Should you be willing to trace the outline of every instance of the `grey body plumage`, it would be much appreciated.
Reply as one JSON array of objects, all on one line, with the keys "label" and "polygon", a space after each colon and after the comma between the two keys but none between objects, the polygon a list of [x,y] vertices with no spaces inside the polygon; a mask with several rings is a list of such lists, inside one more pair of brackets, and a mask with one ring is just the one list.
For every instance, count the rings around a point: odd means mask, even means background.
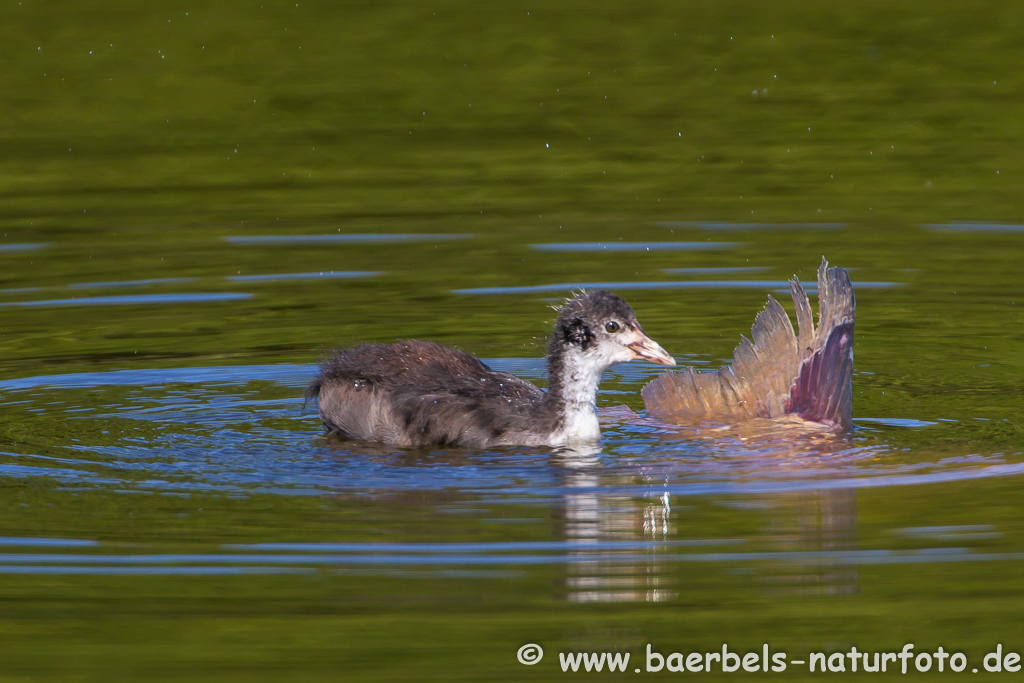
[{"label": "grey body plumage", "polygon": [[602,372],[613,363],[642,358],[663,364],[675,364],[671,357],[642,331],[631,308],[621,298],[604,291],[585,292],[568,301],[559,315],[548,349],[548,392],[509,373],[495,371],[468,353],[432,342],[412,340],[388,344],[368,344],[338,351],[321,363],[320,372],[307,389],[307,398],[317,398],[320,417],[328,430],[346,437],[407,447],[431,445],[473,447],[504,445],[555,445],[600,439],[596,413],[596,391]]}]

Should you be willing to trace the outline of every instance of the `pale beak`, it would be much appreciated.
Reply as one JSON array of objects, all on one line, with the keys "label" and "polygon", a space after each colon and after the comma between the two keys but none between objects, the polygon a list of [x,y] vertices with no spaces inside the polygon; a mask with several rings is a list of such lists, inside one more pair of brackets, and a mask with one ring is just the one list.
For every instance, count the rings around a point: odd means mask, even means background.
[{"label": "pale beak", "polygon": [[672,366],[676,365],[675,360],[656,342],[638,329],[638,339],[626,346],[633,352],[634,359],[640,359],[663,365]]}]

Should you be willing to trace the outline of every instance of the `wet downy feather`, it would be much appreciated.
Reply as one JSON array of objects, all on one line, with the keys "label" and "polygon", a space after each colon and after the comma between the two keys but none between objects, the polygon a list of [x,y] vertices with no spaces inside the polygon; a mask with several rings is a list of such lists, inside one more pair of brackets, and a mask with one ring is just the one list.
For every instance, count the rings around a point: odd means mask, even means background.
[{"label": "wet downy feather", "polygon": [[578,441],[595,442],[601,437],[596,411],[596,391],[603,371],[612,364],[638,358],[671,365],[675,361],[655,342],[645,335],[628,303],[606,291],[593,291],[578,295],[565,304],[555,325],[548,351],[548,392],[507,373],[494,371],[476,358],[460,350],[425,341],[410,340],[391,344],[368,344],[338,351],[325,360],[307,392],[307,398],[316,398],[321,419],[329,431],[346,437],[399,446],[440,445],[444,446],[483,447],[499,445],[561,445]]}]

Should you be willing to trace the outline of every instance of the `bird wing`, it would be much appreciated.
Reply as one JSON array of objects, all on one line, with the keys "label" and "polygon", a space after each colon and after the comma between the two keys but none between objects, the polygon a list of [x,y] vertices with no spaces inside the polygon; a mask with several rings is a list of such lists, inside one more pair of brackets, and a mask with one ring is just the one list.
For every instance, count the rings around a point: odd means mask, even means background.
[{"label": "bird wing", "polygon": [[732,365],[712,372],[697,372],[690,367],[676,373],[665,373],[644,388],[641,395],[650,414],[674,422],[772,417],[790,413],[848,428],[852,419],[852,349],[855,302],[852,285],[847,272],[839,267],[829,268],[824,258],[818,272],[819,322],[815,329],[808,297],[795,277],[790,284],[799,330],[796,334],[789,318],[780,304],[771,296],[755,320],[749,340],[744,336],[735,351]]}]

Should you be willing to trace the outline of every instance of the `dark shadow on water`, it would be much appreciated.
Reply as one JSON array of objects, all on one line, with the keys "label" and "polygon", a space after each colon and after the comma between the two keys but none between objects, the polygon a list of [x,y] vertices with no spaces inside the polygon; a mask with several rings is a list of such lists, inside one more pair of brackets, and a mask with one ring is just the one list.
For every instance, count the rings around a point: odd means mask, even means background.
[{"label": "dark shadow on water", "polygon": [[69,288],[75,289],[98,288],[139,287],[166,284],[178,284],[194,282],[199,278],[191,277],[173,277],[171,278],[158,278],[127,281],[118,281],[96,282],[76,283],[68,285]]}]

